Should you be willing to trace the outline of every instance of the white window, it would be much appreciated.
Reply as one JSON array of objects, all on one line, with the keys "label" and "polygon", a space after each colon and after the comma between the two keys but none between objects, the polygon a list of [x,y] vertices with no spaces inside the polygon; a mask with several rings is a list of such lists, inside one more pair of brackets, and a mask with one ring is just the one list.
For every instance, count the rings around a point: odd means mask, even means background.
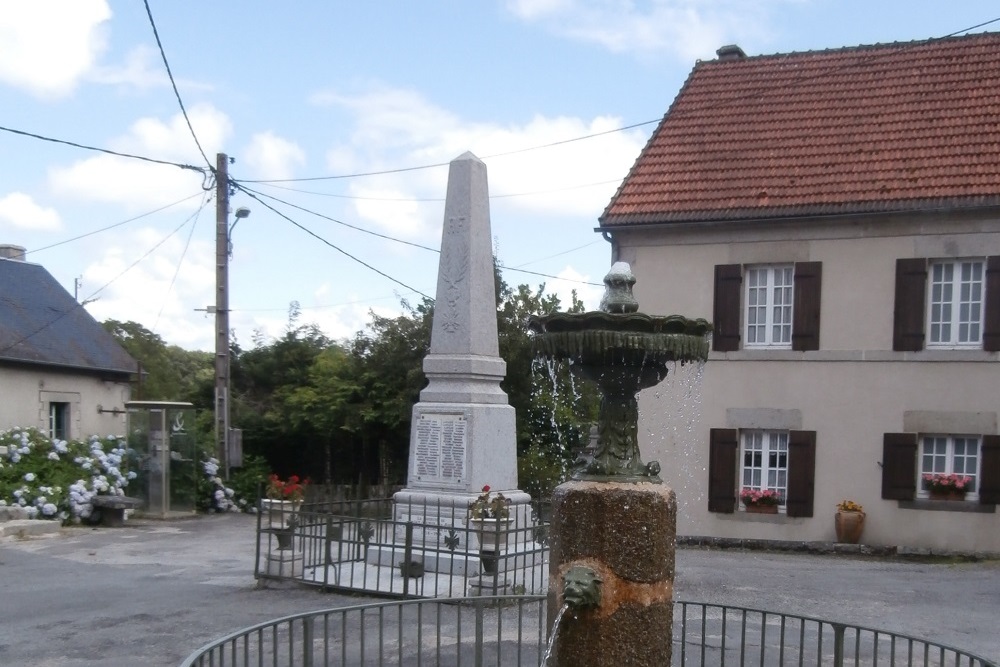
[{"label": "white window", "polygon": [[65,440],[69,438],[69,403],[63,402],[51,402],[49,405],[49,438],[55,439]]},{"label": "white window", "polygon": [[982,342],[982,328],[984,285],[984,260],[958,260],[956,261],[932,262],[930,266],[930,289],[928,293],[928,329],[929,333],[928,346],[951,347],[979,347]]},{"label": "white window", "polygon": [[741,490],[774,490],[780,498],[779,505],[784,506],[787,487],[788,471],[788,446],[789,436],[787,431],[745,430],[741,432],[742,463],[741,478]]},{"label": "white window", "polygon": [[[970,482],[967,486],[966,500],[978,498],[979,460],[980,440],[979,436],[953,435],[927,435],[922,438],[920,476],[940,474],[954,474],[970,478]],[[922,496],[926,496],[927,492],[924,484],[918,484]]]},{"label": "white window", "polygon": [[745,298],[746,310],[744,319],[746,328],[745,343],[747,347],[766,347],[791,348],[792,323],[793,283],[794,270],[792,265],[748,267],[745,274],[746,293]]}]

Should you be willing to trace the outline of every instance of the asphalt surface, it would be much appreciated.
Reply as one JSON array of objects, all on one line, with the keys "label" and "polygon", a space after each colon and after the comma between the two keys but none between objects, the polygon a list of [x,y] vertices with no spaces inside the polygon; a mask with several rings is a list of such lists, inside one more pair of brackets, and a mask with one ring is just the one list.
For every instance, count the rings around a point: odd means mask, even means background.
[{"label": "asphalt surface", "polygon": [[[371,598],[322,593],[301,587],[258,588],[253,577],[255,518],[248,515],[219,515],[169,522],[132,522],[122,529],[70,527],[57,536],[24,540],[0,540],[0,665],[32,667],[175,666],[198,647],[228,633],[258,622],[294,613],[366,602]],[[880,558],[684,548],[678,551],[675,589],[677,598],[795,613],[928,638],[1000,661],[1000,562],[922,562]]]}]

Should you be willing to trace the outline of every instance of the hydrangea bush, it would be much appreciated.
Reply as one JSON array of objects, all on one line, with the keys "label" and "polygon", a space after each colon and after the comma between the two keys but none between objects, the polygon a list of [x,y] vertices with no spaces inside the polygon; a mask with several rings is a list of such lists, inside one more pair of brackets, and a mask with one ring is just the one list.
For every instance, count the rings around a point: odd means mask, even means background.
[{"label": "hydrangea bush", "polygon": [[135,479],[137,473],[128,469],[126,444],[121,436],[110,435],[103,438],[92,436],[86,440],[67,441],[49,438],[35,428],[0,431],[0,446],[6,446],[7,455],[0,455],[0,506],[13,505],[23,507],[30,518],[50,519],[71,522],[87,519],[93,511],[91,500],[95,495],[124,495],[130,480]]}]

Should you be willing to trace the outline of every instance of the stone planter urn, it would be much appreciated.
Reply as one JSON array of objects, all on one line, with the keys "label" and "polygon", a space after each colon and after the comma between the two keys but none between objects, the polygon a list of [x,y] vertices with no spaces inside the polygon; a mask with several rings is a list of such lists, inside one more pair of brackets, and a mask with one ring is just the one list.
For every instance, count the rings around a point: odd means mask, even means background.
[{"label": "stone planter urn", "polygon": [[863,531],[866,514],[860,511],[848,511],[838,510],[835,516],[835,527],[837,542],[848,544],[857,544],[860,540]]},{"label": "stone planter urn", "polygon": [[289,500],[277,500],[265,498],[261,500],[261,509],[263,518],[266,522],[267,527],[273,529],[281,529],[285,528],[292,522],[300,504]]},{"label": "stone planter urn", "polygon": [[506,551],[509,528],[514,519],[508,518],[469,518],[469,526],[475,532],[480,545],[480,554],[483,570],[489,574],[495,573],[498,559],[501,552]]}]

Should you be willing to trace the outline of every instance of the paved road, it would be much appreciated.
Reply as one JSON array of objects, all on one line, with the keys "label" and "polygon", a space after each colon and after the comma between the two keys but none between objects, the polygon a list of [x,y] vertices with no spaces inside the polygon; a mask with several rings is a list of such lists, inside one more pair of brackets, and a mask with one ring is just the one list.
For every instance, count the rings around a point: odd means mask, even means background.
[{"label": "paved road", "polygon": [[[227,514],[180,521],[133,523],[122,529],[69,528],[59,536],[22,541],[0,541],[0,665],[35,667],[175,666],[194,649],[226,633],[265,620],[297,612],[360,603],[363,599],[296,588],[258,589],[253,578],[254,517]],[[792,612],[932,638],[1000,661],[1000,563],[923,563],[850,557],[684,549],[678,553],[676,591],[679,598]]]}]

